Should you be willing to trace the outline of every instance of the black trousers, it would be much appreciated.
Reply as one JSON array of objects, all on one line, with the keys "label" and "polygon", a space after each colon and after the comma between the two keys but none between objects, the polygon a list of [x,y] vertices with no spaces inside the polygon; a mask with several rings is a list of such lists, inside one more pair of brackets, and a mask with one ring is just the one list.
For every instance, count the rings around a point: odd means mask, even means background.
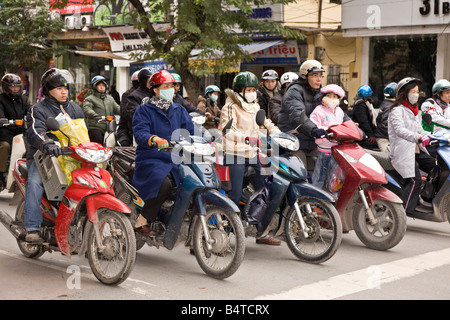
[{"label": "black trousers", "polygon": [[427,173],[429,173],[436,165],[435,159],[429,155],[421,151],[418,155],[417,153],[415,159],[416,160],[415,173],[415,177],[405,179],[406,185],[403,191],[401,198],[403,202],[403,205],[407,214],[413,214],[418,203],[421,187],[422,181],[420,171],[421,170]]},{"label": "black trousers", "polygon": [[155,221],[162,205],[170,196],[172,192],[173,185],[172,184],[171,173],[164,179],[158,192],[157,197],[145,200],[145,203],[141,212],[141,215],[146,218],[149,224]]}]

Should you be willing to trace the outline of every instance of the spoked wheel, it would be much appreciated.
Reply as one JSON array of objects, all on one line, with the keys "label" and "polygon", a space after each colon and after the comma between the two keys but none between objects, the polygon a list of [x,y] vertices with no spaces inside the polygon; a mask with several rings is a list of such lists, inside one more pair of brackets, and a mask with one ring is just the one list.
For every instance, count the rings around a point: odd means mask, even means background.
[{"label": "spoked wheel", "polygon": [[[29,258],[33,258],[37,259],[38,258],[44,254],[44,252],[41,245],[31,244],[25,241],[17,239],[17,241],[19,248],[25,257]],[[17,226],[25,231],[24,225],[25,209],[25,201],[23,201],[17,206],[15,218],[15,223]]]},{"label": "spoked wheel", "polygon": [[[133,269],[135,263],[136,253],[136,241],[134,231],[128,218],[123,214],[108,210],[103,210],[98,215],[98,222],[92,226],[88,235],[88,246],[87,253],[90,266],[97,279],[104,284],[115,285],[119,284],[127,278]],[[100,244],[97,238],[95,228],[99,230]]]},{"label": "spoked wheel", "polygon": [[196,258],[203,271],[210,276],[217,279],[223,279],[228,277],[235,273],[241,264],[243,260],[245,252],[245,236],[242,224],[237,213],[221,208],[213,206],[207,206],[206,211],[207,213],[205,218],[207,230],[211,239],[210,243],[212,247],[208,248],[205,237],[201,219],[196,219],[193,236],[193,245]]},{"label": "spoked wheel", "polygon": [[338,213],[332,204],[321,199],[309,197],[301,197],[297,199],[297,203],[306,226],[305,230],[302,229],[300,221],[294,206],[290,208],[287,214],[285,224],[285,235],[288,246],[292,253],[299,259],[305,262],[318,264],[326,261],[332,257],[340,246],[342,235],[342,224]]},{"label": "spoked wheel", "polygon": [[397,245],[403,238],[407,230],[406,214],[401,203],[395,203],[377,198],[373,203],[371,207],[372,212],[376,221],[373,225],[366,213],[363,205],[356,206],[353,213],[352,221],[355,232],[359,239],[369,248],[382,251],[387,250]]}]

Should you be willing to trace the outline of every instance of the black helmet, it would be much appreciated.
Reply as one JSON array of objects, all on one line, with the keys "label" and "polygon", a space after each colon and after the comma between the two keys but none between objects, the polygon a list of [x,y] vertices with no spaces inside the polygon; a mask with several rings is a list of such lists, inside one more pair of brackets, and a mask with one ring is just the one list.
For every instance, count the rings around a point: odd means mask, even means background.
[{"label": "black helmet", "polygon": [[[3,92],[15,98],[19,97],[22,95],[23,89],[23,84],[21,79],[18,75],[9,73],[3,76],[1,80],[1,85]],[[14,92],[10,90],[10,86],[17,87],[18,85],[21,89],[17,92]]]},{"label": "black helmet", "polygon": [[59,87],[68,87],[70,91],[70,86],[74,86],[74,81],[72,76],[68,70],[53,68],[45,72],[41,79],[41,86],[43,90],[43,95],[48,95],[50,90]]},{"label": "black helmet", "polygon": [[151,77],[153,73],[150,69],[151,68],[145,67],[140,70],[138,74],[138,80],[141,85],[146,85],[147,80]]}]

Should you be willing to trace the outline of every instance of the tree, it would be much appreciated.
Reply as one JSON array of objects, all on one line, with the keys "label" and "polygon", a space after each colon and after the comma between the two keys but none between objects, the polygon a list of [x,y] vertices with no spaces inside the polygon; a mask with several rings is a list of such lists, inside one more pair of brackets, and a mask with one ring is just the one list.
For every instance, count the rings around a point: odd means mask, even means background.
[{"label": "tree", "polygon": [[60,19],[53,19],[50,14],[48,8],[48,0],[0,0],[0,73],[11,72],[16,73],[23,70],[31,71],[41,67],[47,67],[49,63],[49,59],[55,54],[61,53],[53,49],[48,38],[49,33],[61,31],[64,22]]}]

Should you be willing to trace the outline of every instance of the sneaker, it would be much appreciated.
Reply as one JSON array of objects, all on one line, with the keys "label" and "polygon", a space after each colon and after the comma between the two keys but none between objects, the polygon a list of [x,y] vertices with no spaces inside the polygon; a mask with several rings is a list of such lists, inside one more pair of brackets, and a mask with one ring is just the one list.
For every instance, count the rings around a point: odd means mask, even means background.
[{"label": "sneaker", "polygon": [[27,242],[36,243],[42,243],[43,241],[42,237],[40,236],[40,232],[38,231],[30,231],[29,233],[28,231],[25,237],[25,241]]},{"label": "sneaker", "polygon": [[257,238],[256,241],[257,244],[264,244],[268,245],[279,246],[281,243],[281,241],[275,239],[270,236],[264,236],[266,237]]}]

